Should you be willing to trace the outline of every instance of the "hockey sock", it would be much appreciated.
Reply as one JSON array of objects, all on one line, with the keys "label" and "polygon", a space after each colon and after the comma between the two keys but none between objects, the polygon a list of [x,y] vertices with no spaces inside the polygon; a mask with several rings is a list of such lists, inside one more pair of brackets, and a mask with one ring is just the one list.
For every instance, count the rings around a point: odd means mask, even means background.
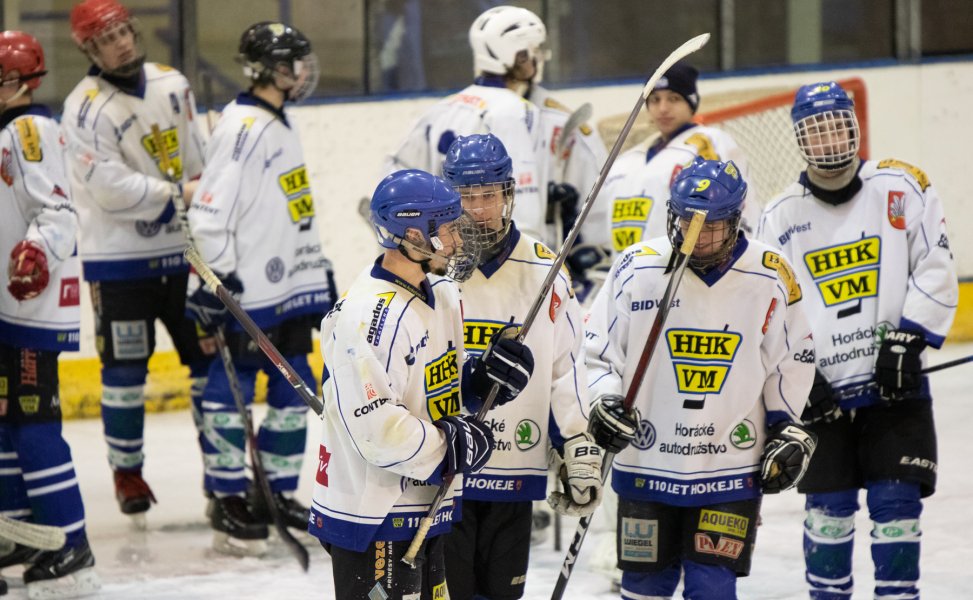
[{"label": "hockey sock", "polygon": [[867,484],[867,502],[873,524],[871,552],[875,569],[875,599],[890,598],[900,599],[919,598],[918,586],[921,533],[919,519],[922,509],[920,486],[916,483],[896,481],[884,481]]},{"label": "hockey sock", "polygon": [[[220,496],[245,494],[248,484],[245,472],[245,432],[242,417],[236,407],[223,364],[219,360],[210,364],[209,376],[203,394],[201,405],[203,430],[201,444],[204,456],[204,487]],[[237,374],[244,400],[248,404],[253,396],[256,374],[255,369],[237,367]]]},{"label": "hockey sock", "polygon": [[684,598],[704,598],[710,600],[736,600],[736,575],[734,571],[724,566],[702,564],[688,560],[683,562],[684,578]]},{"label": "hockey sock", "polygon": [[57,526],[63,528],[67,537],[66,546],[71,547],[85,536],[84,525],[84,508],[69,448],[61,434],[61,422],[55,421],[41,423],[23,424],[14,429],[12,437],[18,450],[19,462],[32,514],[32,521],[40,524]]},{"label": "hockey sock", "polygon": [[853,543],[855,530],[854,516],[859,507],[856,490],[807,495],[803,542],[806,567],[806,578],[810,586],[810,597],[814,600],[846,600],[851,597],[853,587],[852,566]]},{"label": "hockey sock", "polygon": [[190,366],[190,393],[192,416],[194,425],[197,431],[197,438],[200,448],[201,456],[204,453],[203,448],[204,439],[203,428],[202,404],[203,394],[208,378],[209,362],[204,363],[195,363]]},{"label": "hockey sock", "polygon": [[[303,402],[280,372],[276,370],[269,370],[267,401],[270,406],[258,433],[258,446],[273,492],[296,491],[305,449],[307,434],[307,405]],[[301,377],[308,381],[313,381],[313,375],[304,355],[286,357]]]},{"label": "hockey sock", "polygon": [[16,449],[12,436],[15,425],[5,424],[0,424],[0,514],[13,519],[25,519],[31,516],[31,512]]},{"label": "hockey sock", "polygon": [[681,567],[678,563],[662,571],[656,572],[644,572],[622,571],[621,597],[625,600],[664,600],[672,597],[680,580]]},{"label": "hockey sock", "polygon": [[143,446],[144,418],[144,385],[147,372],[147,367],[108,367],[102,369],[102,385],[101,414],[104,427],[105,438],[109,448],[109,463],[114,470],[140,470],[144,461]]}]

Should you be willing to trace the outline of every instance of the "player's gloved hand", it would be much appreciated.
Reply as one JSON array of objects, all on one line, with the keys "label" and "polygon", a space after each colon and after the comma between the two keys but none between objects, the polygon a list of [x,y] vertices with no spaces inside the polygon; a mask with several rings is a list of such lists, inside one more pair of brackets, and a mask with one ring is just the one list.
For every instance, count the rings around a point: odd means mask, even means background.
[{"label": "player's gloved hand", "polygon": [[842,416],[842,411],[839,406],[838,401],[830,384],[819,370],[816,370],[812,387],[809,393],[808,401],[801,415],[802,422],[807,425],[822,422],[829,423],[834,421]]},{"label": "player's gloved hand", "polygon": [[[230,315],[228,310],[221,300],[203,284],[187,298],[186,305],[187,314],[196,321],[205,332],[212,333],[228,321]],[[218,275],[224,286],[234,297],[238,297],[243,291],[243,284],[233,272],[225,276]]]},{"label": "player's gloved hand", "polygon": [[156,222],[163,224],[168,224],[176,213],[176,207],[171,197],[166,204],[164,209],[161,214],[157,217]]},{"label": "player's gloved hand", "polygon": [[875,368],[874,378],[878,386],[880,396],[887,401],[900,401],[914,396],[920,389],[922,380],[921,369],[921,353],[925,347],[925,339],[921,333],[903,329],[887,331],[878,350]]},{"label": "player's gloved hand", "polygon": [[566,258],[565,262],[570,274],[574,290],[579,302],[583,302],[587,296],[595,286],[596,281],[603,278],[594,277],[590,275],[603,267],[607,271],[611,264],[610,257],[604,248],[596,245],[581,243],[580,235]]},{"label": "player's gloved hand", "polygon": [[457,415],[444,417],[432,423],[445,434],[446,450],[441,476],[444,477],[461,473],[465,474],[477,472],[484,467],[493,451],[493,436],[490,428],[469,415]]},{"label": "player's gloved hand", "polygon": [[20,240],[11,251],[8,269],[8,289],[12,296],[19,301],[27,300],[38,296],[46,287],[49,281],[49,273],[46,255],[42,246],[32,240]]},{"label": "player's gloved hand", "polygon": [[812,455],[816,447],[816,436],[802,426],[794,423],[784,422],[772,427],[765,445],[761,462],[761,485],[764,493],[771,494],[787,490],[797,485],[806,472]]},{"label": "player's gloved hand", "polygon": [[623,405],[624,397],[617,394],[606,394],[598,398],[592,403],[590,412],[588,430],[596,443],[607,451],[617,454],[626,448],[634,438],[639,428],[640,414],[637,408],[633,407],[629,412],[625,412]]},{"label": "player's gloved hand", "polygon": [[579,213],[578,203],[579,199],[579,193],[575,187],[567,183],[561,183],[549,182],[547,198],[549,214],[559,213],[561,218],[563,235],[566,236],[574,225]]},{"label": "player's gloved hand", "polygon": [[601,500],[602,494],[601,470],[603,457],[601,448],[588,433],[580,433],[566,440],[563,449],[563,462],[559,461],[557,471],[565,492],[555,491],[548,496],[548,502],[553,509],[562,515],[578,517],[588,516],[594,512]]},{"label": "player's gloved hand", "polygon": [[[470,389],[481,401],[487,397],[493,384],[500,384],[493,406],[500,406],[512,400],[527,386],[534,367],[533,355],[528,347],[514,339],[518,328],[507,326],[494,334],[486,351],[474,363],[470,377]],[[470,409],[479,408],[468,401],[465,405]]]}]

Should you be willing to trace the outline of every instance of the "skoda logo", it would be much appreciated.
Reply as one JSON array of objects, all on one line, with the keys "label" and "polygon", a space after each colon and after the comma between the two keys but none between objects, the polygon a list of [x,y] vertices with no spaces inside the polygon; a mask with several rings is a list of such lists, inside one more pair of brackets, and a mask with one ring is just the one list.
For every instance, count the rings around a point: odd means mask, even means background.
[{"label": "skoda logo", "polygon": [[135,227],[138,234],[146,238],[155,236],[160,231],[162,224],[156,221],[144,221],[140,220],[135,222]]},{"label": "skoda logo", "polygon": [[653,425],[647,420],[640,420],[639,428],[632,442],[634,446],[640,450],[650,450],[656,441],[656,432]]},{"label": "skoda logo", "polygon": [[268,280],[273,283],[277,283],[283,278],[285,270],[285,266],[282,260],[278,257],[274,257],[269,260],[265,267],[265,274]]},{"label": "skoda logo", "polygon": [[515,442],[518,449],[524,451],[534,447],[538,442],[540,429],[537,423],[529,419],[524,419],[519,422],[516,429],[515,438]]}]

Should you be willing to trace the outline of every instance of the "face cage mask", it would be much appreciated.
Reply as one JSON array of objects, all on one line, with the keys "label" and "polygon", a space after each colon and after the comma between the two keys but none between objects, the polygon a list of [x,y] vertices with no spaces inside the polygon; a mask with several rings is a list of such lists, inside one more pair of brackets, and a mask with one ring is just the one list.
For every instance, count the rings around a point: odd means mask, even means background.
[{"label": "face cage mask", "polygon": [[[722,231],[723,235],[719,242],[712,242],[708,245],[700,246],[699,239],[689,259],[689,266],[704,271],[721,264],[730,256],[736,244],[739,234],[739,226],[741,218],[741,213],[733,217],[719,221],[723,226],[713,231]],[[684,239],[680,224],[681,218],[670,211],[667,226],[668,237],[674,249],[679,249]],[[706,256],[695,256],[700,250],[707,251]],[[706,222],[700,236],[706,231],[711,222]]]},{"label": "face cage mask", "polygon": [[479,241],[479,228],[471,216],[465,212],[458,218],[444,226],[451,239],[445,241],[454,248],[452,254],[445,256],[438,253],[448,246],[438,235],[430,236],[425,248],[403,238],[400,242],[401,247],[412,251],[424,257],[422,260],[409,259],[422,265],[425,272],[432,272],[431,263],[445,264],[442,274],[458,282],[465,282],[473,275],[479,263],[483,248]]},{"label": "face cage mask", "polygon": [[809,165],[824,170],[840,170],[850,165],[858,154],[860,143],[860,135],[857,118],[852,110],[835,110],[805,117],[793,125],[801,154]]},{"label": "face cage mask", "polygon": [[[85,44],[85,49],[91,61],[105,74],[123,79],[136,75],[141,69],[146,59],[146,52],[142,43],[142,37],[136,19],[113,23],[97,35],[91,37]],[[125,28],[132,34],[135,54],[135,58],[127,62],[110,69],[105,66],[98,48],[114,44],[120,36],[125,35]]]},{"label": "face cage mask", "polygon": [[[457,192],[461,194],[464,211],[473,218],[477,231],[477,242],[486,253],[506,238],[510,230],[514,203],[514,182],[511,178],[501,183],[476,184],[453,187]],[[495,201],[491,206],[483,206],[481,201],[475,204],[473,199],[493,193],[500,195],[500,199]],[[489,210],[494,208],[498,202],[502,202],[502,206],[497,217],[487,220],[478,217],[480,212]]]},{"label": "face cage mask", "polygon": [[287,99],[295,103],[299,103],[311,96],[315,90],[320,76],[319,63],[315,53],[310,53],[298,59],[293,61],[294,73],[284,67],[278,67],[276,74],[275,85],[285,92]]}]

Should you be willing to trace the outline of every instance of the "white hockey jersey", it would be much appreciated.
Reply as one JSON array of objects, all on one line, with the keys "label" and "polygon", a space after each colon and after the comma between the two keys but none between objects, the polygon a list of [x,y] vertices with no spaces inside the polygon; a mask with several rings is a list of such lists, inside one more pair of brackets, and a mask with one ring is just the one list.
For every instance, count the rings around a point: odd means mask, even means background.
[{"label": "white hockey jersey", "polygon": [[[224,109],[210,140],[207,155],[207,165],[188,211],[190,226],[200,255],[214,271],[223,274],[235,273],[245,287],[238,301],[261,328],[271,327],[296,316],[312,314],[322,315],[331,307],[332,293],[328,286],[326,271],[332,266],[322,253],[316,218],[321,218],[316,212],[299,137],[282,112],[246,92]],[[194,277],[189,293],[198,284]]]},{"label": "white hockey jersey", "polygon": [[[558,449],[563,448],[563,440],[586,430],[588,400],[584,359],[582,313],[567,276],[562,271],[547,296],[524,341],[532,353],[535,365],[528,385],[515,400],[489,411],[486,420],[494,435],[494,451],[484,469],[467,477],[462,497],[477,500],[522,501],[544,499],[547,488],[547,456],[548,440]],[[520,326],[537,297],[556,255],[536,240],[512,228],[506,249],[492,261],[480,267],[469,280],[461,284],[464,309],[465,348],[471,356],[481,356],[495,331],[512,322]]]},{"label": "white hockey jersey", "polygon": [[[801,291],[786,261],[768,246],[741,236],[728,266],[701,276],[691,269],[685,271],[635,401],[642,419],[634,442],[615,459],[612,484],[620,496],[681,506],[695,506],[754,498],[760,494],[759,477],[760,459],[769,426],[785,421],[798,421],[813,380],[814,349],[809,326],[801,309]],[[591,397],[627,392],[671,275],[666,270],[672,253],[668,238],[658,238],[632,246],[615,259],[606,283],[596,298],[587,325],[586,353]]]},{"label": "white hockey jersey", "polygon": [[[638,242],[666,235],[667,215],[667,203],[670,197],[670,187],[676,176],[698,156],[708,160],[734,161],[747,183],[748,162],[742,151],[726,132],[712,127],[691,124],[663,145],[658,134],[620,155],[606,178],[601,195],[611,207],[608,219],[602,221],[602,226],[610,232],[612,250],[617,253]],[[759,219],[760,208],[758,203],[752,200],[744,203],[743,222],[744,230],[749,232]],[[749,189],[748,196],[753,199],[754,195]]]},{"label": "white hockey jersey", "polygon": [[[597,130],[586,123],[574,130],[569,141],[565,144],[562,157],[557,157],[557,148],[564,127],[572,111],[552,97],[549,90],[536,85],[531,88],[529,98],[539,109],[547,155],[548,181],[568,183],[577,189],[579,196],[579,208],[591,190],[608,156],[604,143]],[[610,204],[604,194],[599,194],[599,200],[595,201],[580,229],[581,242],[607,248],[611,246],[608,230],[605,226]],[[552,230],[542,241],[555,248],[560,247],[562,239],[555,239]]]},{"label": "white hockey jersey", "polygon": [[[903,162],[891,160],[864,161],[858,174],[863,186],[851,200],[836,206],[817,199],[805,185],[806,174],[766,206],[757,235],[766,242],[778,246],[794,267],[805,294],[805,310],[813,326],[818,368],[837,390],[871,381],[878,346],[885,329],[904,327],[922,331],[929,346],[941,347],[950,328],[958,301],[958,283],[941,200],[924,172]],[[871,388],[864,394],[843,400],[842,406],[849,408],[879,402],[876,388]]]},{"label": "white hockey jersey", "polygon": [[[313,494],[309,531],[323,541],[360,552],[374,539],[393,541],[411,539],[429,508],[439,486],[426,482],[440,468],[445,455],[445,437],[431,421],[460,412],[461,367],[464,357],[462,313],[457,286],[450,280],[429,275],[419,290],[382,268],[379,261],[363,272],[323,320],[321,330],[321,348],[326,367],[322,386],[325,408],[323,429],[319,449],[319,464]],[[457,475],[428,535],[435,536],[447,532],[458,509],[463,476]]]},{"label": "white hockey jersey", "polygon": [[185,76],[170,67],[154,63],[145,63],[139,88],[132,93],[126,92],[107,80],[94,67],[65,100],[62,122],[68,146],[68,164],[73,197],[78,209],[81,232],[79,247],[86,279],[90,281],[146,278],[187,271],[189,266],[182,254],[187,244],[169,201],[179,192],[165,178],[160,166],[160,154],[150,130],[153,124],[161,129],[169,159],[178,181],[186,181],[199,176],[203,167],[204,140],[198,128],[194,97]]},{"label": "white hockey jersey", "polygon": [[516,180],[514,218],[523,231],[541,240],[545,232],[547,181],[543,135],[538,107],[491,78],[479,79],[484,85],[474,84],[434,105],[421,117],[397,151],[387,158],[384,168],[386,173],[404,169],[419,169],[441,176],[445,154],[452,142],[459,136],[492,133],[502,141],[513,162],[513,175]]},{"label": "white hockey jersey", "polygon": [[59,126],[46,106],[33,104],[25,107],[9,109],[0,116],[0,180],[0,203],[6,207],[4,218],[0,219],[0,257],[5,265],[15,245],[25,239],[35,242],[43,248],[48,264],[49,282],[39,296],[19,303],[7,290],[7,275],[0,291],[0,342],[10,346],[52,351],[71,351],[79,348],[80,269],[76,253],[77,215],[68,195],[69,189],[64,161],[64,145]]}]

